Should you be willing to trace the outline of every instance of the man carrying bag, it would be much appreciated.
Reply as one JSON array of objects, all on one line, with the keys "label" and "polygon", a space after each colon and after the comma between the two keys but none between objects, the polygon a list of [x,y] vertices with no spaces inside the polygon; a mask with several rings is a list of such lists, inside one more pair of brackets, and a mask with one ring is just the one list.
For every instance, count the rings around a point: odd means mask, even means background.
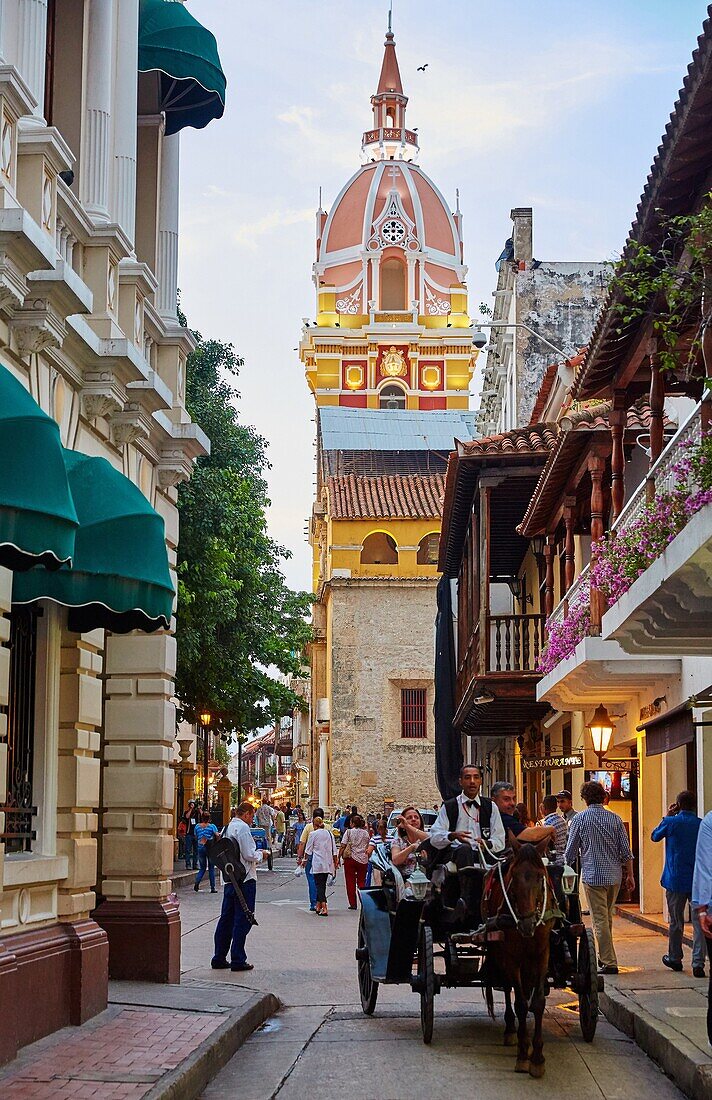
[{"label": "man carrying bag", "polygon": [[[214,954],[210,964],[213,969],[230,969],[234,972],[253,970],[253,965],[248,962],[245,950],[246,937],[256,920],[254,914],[256,895],[256,866],[262,855],[256,848],[250,829],[255,808],[246,800],[238,806],[237,813],[227,825],[223,836],[210,842],[208,856],[220,869],[225,879],[224,894],[221,914],[215,931]],[[226,960],[230,949],[230,963]]]}]

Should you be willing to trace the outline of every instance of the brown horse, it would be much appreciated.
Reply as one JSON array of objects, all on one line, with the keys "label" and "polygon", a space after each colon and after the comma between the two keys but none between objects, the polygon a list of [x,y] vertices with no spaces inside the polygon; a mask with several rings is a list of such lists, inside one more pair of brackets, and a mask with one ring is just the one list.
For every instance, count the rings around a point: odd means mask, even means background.
[{"label": "brown horse", "polygon": [[[483,918],[502,917],[504,939],[488,946],[488,961],[506,993],[504,1045],[519,1043],[515,1070],[539,1079],[545,1072],[542,1025],[547,989],[550,935],[555,919],[556,901],[549,877],[541,857],[550,841],[544,840],[537,846],[519,843],[510,832],[509,841],[515,856],[502,877],[496,868],[489,876],[482,905]],[[534,1014],[534,1029],[531,1055],[528,1041],[527,1018],[529,1010]],[[485,986],[489,1014],[494,1018],[492,984]],[[515,1041],[515,1019],[511,1003],[512,990],[518,1027]]]}]

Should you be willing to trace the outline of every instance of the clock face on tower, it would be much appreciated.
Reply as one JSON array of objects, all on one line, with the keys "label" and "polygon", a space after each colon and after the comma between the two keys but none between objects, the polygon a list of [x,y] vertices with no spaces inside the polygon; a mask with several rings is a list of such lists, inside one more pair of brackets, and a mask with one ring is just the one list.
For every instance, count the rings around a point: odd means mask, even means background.
[{"label": "clock face on tower", "polygon": [[380,231],[381,238],[385,241],[391,244],[395,244],[401,242],[405,236],[405,228],[401,222],[394,219],[389,219],[382,224]]}]

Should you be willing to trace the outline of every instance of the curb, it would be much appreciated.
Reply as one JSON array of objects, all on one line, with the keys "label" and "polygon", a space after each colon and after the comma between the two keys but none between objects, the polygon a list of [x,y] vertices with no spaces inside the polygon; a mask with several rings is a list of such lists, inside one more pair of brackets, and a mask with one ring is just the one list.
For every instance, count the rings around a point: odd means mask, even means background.
[{"label": "curb", "polygon": [[[616,916],[620,917],[628,921],[646,929],[658,933],[666,939],[668,938],[668,928],[667,924],[660,922],[637,911],[632,910],[620,905],[616,905]],[[691,934],[684,932],[683,937],[683,942],[687,947],[693,948],[693,938]]]},{"label": "curb", "polygon": [[706,1059],[698,1048],[664,1023],[637,1005],[633,1008],[627,997],[618,989],[609,985],[606,992],[600,994],[600,1006],[607,1020],[619,1030],[634,1040],[647,1055],[656,1062],[683,1092],[693,1100],[712,1100],[712,1058]]},{"label": "curb", "polygon": [[281,1003],[274,994],[254,994],[242,1007],[232,1011],[224,1023],[203,1041],[198,1048],[175,1069],[165,1076],[145,1095],[144,1100],[196,1100],[207,1085],[227,1063],[253,1032],[282,1007]]}]

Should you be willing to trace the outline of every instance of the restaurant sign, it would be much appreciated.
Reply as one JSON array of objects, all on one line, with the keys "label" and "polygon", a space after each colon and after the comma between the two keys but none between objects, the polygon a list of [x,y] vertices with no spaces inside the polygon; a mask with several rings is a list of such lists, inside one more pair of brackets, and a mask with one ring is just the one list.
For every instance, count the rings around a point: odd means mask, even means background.
[{"label": "restaurant sign", "polygon": [[639,760],[630,758],[614,759],[604,759],[601,763],[602,770],[613,772],[628,772],[634,775],[639,775]]},{"label": "restaurant sign", "polygon": [[524,770],[542,770],[559,769],[564,768],[569,769],[583,767],[583,754],[571,754],[566,756],[562,755],[558,755],[541,758],[539,757],[522,759],[522,766]]}]

